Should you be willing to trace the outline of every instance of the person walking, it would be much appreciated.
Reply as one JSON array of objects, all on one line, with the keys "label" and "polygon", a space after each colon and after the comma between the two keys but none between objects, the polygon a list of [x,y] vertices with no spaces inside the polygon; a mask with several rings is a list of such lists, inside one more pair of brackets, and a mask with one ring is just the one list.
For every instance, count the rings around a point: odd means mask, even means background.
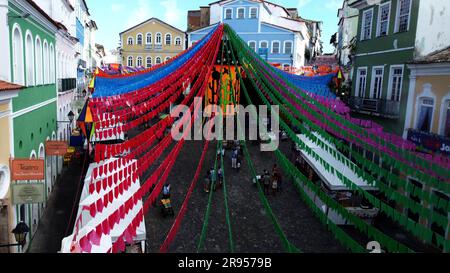
[{"label": "person walking", "polygon": [[264,170],[264,173],[262,181],[264,186],[264,193],[268,195],[270,194],[270,190],[271,178],[269,172],[266,170]]},{"label": "person walking", "polygon": [[275,164],[274,165],[272,172],[272,175],[277,182],[277,189],[281,191],[281,182],[282,184],[281,177],[281,171],[278,166],[279,165]]},{"label": "person walking", "polygon": [[241,163],[241,158],[238,154],[237,159],[237,163],[236,168],[237,166],[237,172],[240,172],[241,165],[242,161]]},{"label": "person walking", "polygon": [[210,171],[211,175],[211,179],[210,177],[211,183],[211,190],[215,191],[216,189],[216,185],[217,179],[216,170],[213,168],[212,167]]},{"label": "person walking", "polygon": [[171,194],[170,193],[170,189],[171,185],[170,184],[166,184],[163,188],[163,199],[170,199]]},{"label": "person walking", "polygon": [[237,150],[234,150],[232,154],[232,168],[235,169],[237,168],[237,154],[238,156]]},{"label": "person walking", "polygon": [[223,171],[221,167],[218,171],[218,185],[217,185],[219,188],[222,187],[223,183]]},{"label": "person walking", "polygon": [[207,193],[209,193],[210,189],[211,181],[211,172],[209,171],[208,170],[204,180],[204,191]]},{"label": "person walking", "polygon": [[276,177],[275,176],[271,179],[273,179],[272,184],[272,192],[275,197],[276,195],[276,193],[278,189],[278,181]]}]

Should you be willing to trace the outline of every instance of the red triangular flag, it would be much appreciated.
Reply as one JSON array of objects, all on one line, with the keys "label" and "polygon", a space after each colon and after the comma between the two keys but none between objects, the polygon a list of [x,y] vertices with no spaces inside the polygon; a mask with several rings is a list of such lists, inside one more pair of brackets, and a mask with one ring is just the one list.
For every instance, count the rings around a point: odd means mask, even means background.
[{"label": "red triangular flag", "polygon": [[108,178],[106,178],[102,180],[102,187],[104,191],[106,190],[108,186],[107,179]]},{"label": "red triangular flag", "polygon": [[105,220],[102,224],[102,230],[104,234],[109,235],[110,231],[110,228],[109,219]]},{"label": "red triangular flag", "polygon": [[91,217],[95,217],[97,211],[96,210],[95,204],[91,204],[89,209]]},{"label": "red triangular flag", "polygon": [[91,243],[89,241],[86,237],[82,237],[84,238],[81,238],[80,242],[80,246],[83,251],[83,252],[87,253],[91,253],[92,247]]},{"label": "red triangular flag", "polygon": [[101,189],[102,186],[101,181],[97,181],[96,184],[96,192],[99,193],[100,193]]},{"label": "red triangular flag", "polygon": [[94,230],[90,232],[88,236],[90,242],[95,245],[100,246],[100,241],[101,241],[99,237],[97,235],[96,231]]},{"label": "red triangular flag", "polygon": [[104,207],[103,205],[103,201],[102,199],[98,199],[96,203],[97,207],[97,209],[100,213],[102,212]]}]

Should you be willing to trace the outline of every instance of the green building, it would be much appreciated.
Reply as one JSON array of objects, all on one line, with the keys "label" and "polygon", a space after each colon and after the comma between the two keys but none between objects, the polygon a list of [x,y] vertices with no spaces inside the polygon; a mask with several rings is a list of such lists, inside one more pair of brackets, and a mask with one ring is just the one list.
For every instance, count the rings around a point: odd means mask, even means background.
[{"label": "green building", "polygon": [[405,63],[413,60],[416,53],[416,34],[417,30],[420,0],[402,0],[374,1],[360,0],[353,3],[349,6],[359,9],[359,19],[357,37],[357,45],[354,66],[352,93],[349,103],[356,117],[373,120],[384,126],[386,131],[399,135],[403,135],[405,122],[409,88],[409,78],[410,72]]},{"label": "green building", "polygon": [[[57,90],[56,85],[55,34],[58,28],[57,24],[32,1],[18,0],[7,0],[8,8],[7,19],[9,30],[11,82],[25,87],[21,93],[12,100],[12,131],[11,156],[17,159],[46,159],[46,181],[38,181],[45,184],[45,200],[47,200],[50,188],[47,184],[55,173],[56,161],[45,157],[45,141],[56,138],[57,124]],[[39,223],[39,219],[43,212],[45,204],[28,204],[24,205],[16,205],[13,211],[15,224],[23,221],[30,227],[31,231],[28,235],[26,249],[31,241]],[[15,181],[14,183],[28,183],[33,181]]]}]

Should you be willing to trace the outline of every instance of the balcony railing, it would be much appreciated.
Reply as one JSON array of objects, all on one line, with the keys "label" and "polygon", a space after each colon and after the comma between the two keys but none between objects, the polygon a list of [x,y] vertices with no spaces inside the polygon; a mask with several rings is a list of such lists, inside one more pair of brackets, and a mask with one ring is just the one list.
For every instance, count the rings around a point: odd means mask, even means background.
[{"label": "balcony railing", "polygon": [[77,85],[77,79],[75,78],[68,78],[64,79],[58,79],[58,91],[61,92],[66,92],[66,91],[75,89]]},{"label": "balcony railing", "polygon": [[394,119],[398,119],[400,115],[400,102],[382,99],[373,99],[357,97],[349,97],[349,105],[352,110],[356,112],[374,115]]}]

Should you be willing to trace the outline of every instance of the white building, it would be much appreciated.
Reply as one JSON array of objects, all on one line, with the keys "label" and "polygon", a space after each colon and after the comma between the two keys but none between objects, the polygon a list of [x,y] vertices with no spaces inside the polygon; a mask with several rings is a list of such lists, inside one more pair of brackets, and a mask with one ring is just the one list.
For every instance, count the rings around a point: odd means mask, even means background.
[{"label": "white building", "polygon": [[336,49],[336,53],[339,65],[343,68],[344,77],[348,80],[351,80],[353,76],[353,65],[352,54],[356,47],[359,17],[359,13],[358,9],[352,8],[351,9],[350,5],[357,0],[345,0],[342,5],[342,6],[338,11],[338,15],[337,15],[339,19],[337,36]]}]

